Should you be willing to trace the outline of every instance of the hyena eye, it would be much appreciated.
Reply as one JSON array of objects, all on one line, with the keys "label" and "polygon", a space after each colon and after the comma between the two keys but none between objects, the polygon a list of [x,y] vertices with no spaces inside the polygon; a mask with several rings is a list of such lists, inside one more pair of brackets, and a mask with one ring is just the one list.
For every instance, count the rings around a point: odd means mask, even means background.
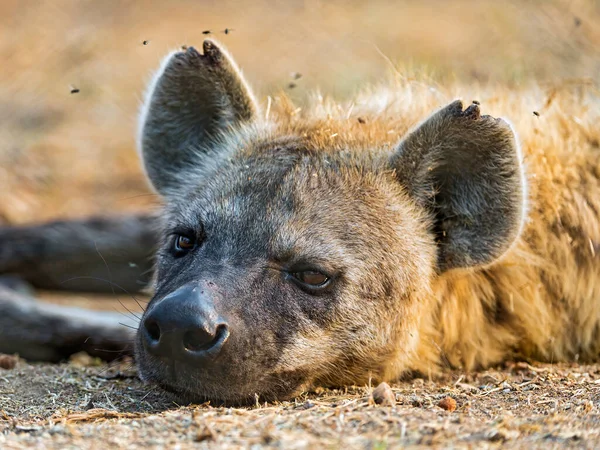
[{"label": "hyena eye", "polygon": [[328,276],[320,272],[308,270],[309,271],[296,272],[291,274],[295,279],[308,286],[313,287],[324,287],[330,280]]},{"label": "hyena eye", "polygon": [[177,256],[181,256],[189,252],[195,248],[197,243],[196,239],[192,237],[178,234],[179,235],[175,235],[173,247],[174,251]]}]

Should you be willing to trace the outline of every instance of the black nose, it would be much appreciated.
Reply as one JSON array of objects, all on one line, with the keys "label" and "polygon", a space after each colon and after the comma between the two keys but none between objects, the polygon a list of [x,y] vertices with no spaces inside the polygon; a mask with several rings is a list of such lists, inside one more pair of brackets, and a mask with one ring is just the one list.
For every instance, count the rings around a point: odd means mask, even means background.
[{"label": "black nose", "polygon": [[185,285],[152,305],[144,317],[141,332],[144,346],[150,354],[190,362],[201,362],[208,358],[213,358],[218,355],[229,336],[229,327],[226,321],[219,317],[210,296],[203,291],[197,286]]}]

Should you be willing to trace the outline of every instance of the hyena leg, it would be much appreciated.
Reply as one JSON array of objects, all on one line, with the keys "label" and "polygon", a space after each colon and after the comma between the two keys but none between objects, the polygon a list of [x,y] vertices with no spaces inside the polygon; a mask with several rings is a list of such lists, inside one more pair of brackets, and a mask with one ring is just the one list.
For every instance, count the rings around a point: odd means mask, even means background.
[{"label": "hyena leg", "polygon": [[133,337],[137,323],[120,313],[92,311],[37,302],[29,285],[39,288],[94,292],[133,293],[145,287],[151,277],[153,255],[157,240],[154,217],[148,216],[131,216],[118,218],[108,218],[55,222],[33,226],[0,228],[0,353],[19,353],[23,358],[41,361],[58,361],[76,352],[84,350],[109,361],[124,353],[131,353]]},{"label": "hyena leg", "polygon": [[157,242],[154,217],[147,215],[109,218],[97,218],[75,221],[58,221],[40,225],[0,228],[0,274],[9,274],[17,276],[38,288],[93,292],[134,292],[144,289],[151,277],[152,259]]},{"label": "hyena leg", "polygon": [[109,360],[124,354],[132,354],[136,322],[116,312],[95,311],[61,306],[36,301],[25,293],[0,286],[0,353],[17,353],[26,359],[57,362],[74,353],[84,350],[90,354]]}]

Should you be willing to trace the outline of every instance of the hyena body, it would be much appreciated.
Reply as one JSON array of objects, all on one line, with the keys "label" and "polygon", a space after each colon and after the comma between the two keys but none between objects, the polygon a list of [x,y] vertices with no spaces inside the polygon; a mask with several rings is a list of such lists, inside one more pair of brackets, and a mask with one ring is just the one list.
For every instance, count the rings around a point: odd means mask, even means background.
[{"label": "hyena body", "polygon": [[[435,373],[447,365],[471,370],[517,357],[554,361],[598,358],[600,351],[600,216],[600,170],[596,128],[582,123],[567,140],[556,139],[560,131],[528,133],[521,150],[512,128],[505,121],[480,114],[478,106],[452,102],[415,127],[411,120],[441,104],[434,94],[408,102],[400,91],[383,102],[377,93],[343,107],[318,100],[302,111],[281,99],[260,108],[231,59],[214,43],[206,40],[202,55],[192,48],[169,56],[151,85],[141,118],[139,145],[148,176],[166,203],[157,262],[155,293],[141,321],[136,340],[136,356],[141,376],[185,397],[236,401],[288,397],[311,384],[341,385],[393,379],[410,372]],[[514,116],[520,120],[524,113],[515,109]]]}]

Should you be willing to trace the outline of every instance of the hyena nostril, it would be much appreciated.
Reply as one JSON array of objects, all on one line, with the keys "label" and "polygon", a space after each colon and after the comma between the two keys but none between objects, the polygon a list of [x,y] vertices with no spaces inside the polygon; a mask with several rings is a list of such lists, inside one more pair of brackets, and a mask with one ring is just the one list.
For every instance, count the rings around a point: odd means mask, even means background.
[{"label": "hyena nostril", "polygon": [[144,324],[145,327],[149,337],[154,341],[157,342],[160,340],[161,332],[160,328],[157,322],[153,320],[147,320]]},{"label": "hyena nostril", "polygon": [[216,334],[215,339],[215,341],[214,339],[215,344],[221,344],[221,345],[228,339],[230,332],[227,324],[221,324],[217,326]]},{"label": "hyena nostril", "polygon": [[217,327],[214,335],[208,333],[204,330],[199,328],[199,329],[190,330],[184,333],[183,338],[183,344],[186,350],[194,352],[205,351],[210,350],[223,344],[229,335],[228,327],[224,324],[217,325]]},{"label": "hyena nostril", "polygon": [[197,351],[206,350],[212,347],[214,339],[212,335],[201,329],[196,329],[185,332],[183,336],[183,345],[187,351]]}]

